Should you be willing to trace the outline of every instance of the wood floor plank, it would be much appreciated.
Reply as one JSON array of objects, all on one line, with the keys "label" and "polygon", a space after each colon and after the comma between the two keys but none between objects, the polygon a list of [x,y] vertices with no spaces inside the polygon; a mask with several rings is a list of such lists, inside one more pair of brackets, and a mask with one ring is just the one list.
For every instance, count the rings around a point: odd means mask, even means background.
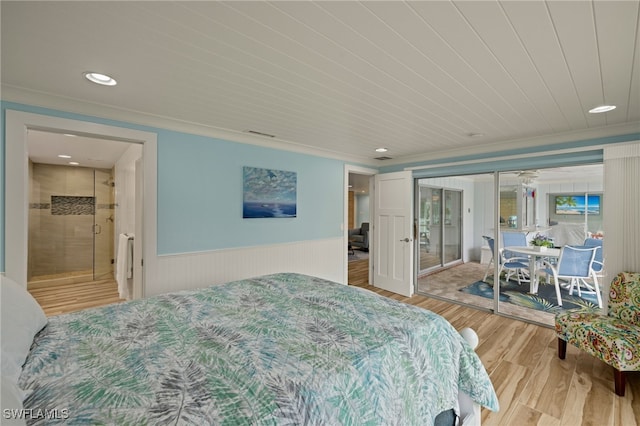
[{"label": "wood floor plank", "polygon": [[500,426],[509,424],[509,420],[514,413],[519,409],[519,397],[522,391],[530,377],[531,369],[506,361],[501,361],[494,369],[490,376],[499,400],[500,408],[499,412],[494,412],[484,409],[482,411],[482,424],[485,426]]},{"label": "wood floor plank", "polygon": [[538,361],[527,384],[520,397],[520,401],[535,410],[544,413],[553,418],[561,419],[563,415],[565,402],[567,398],[575,367],[575,363],[565,360],[560,360],[552,349],[545,348],[538,356]]},{"label": "wood floor plank", "polygon": [[523,404],[519,403],[513,409],[509,417],[504,424],[509,425],[554,426],[560,426],[560,419],[549,416]]},{"label": "wood floor plank", "polygon": [[113,279],[102,279],[95,281],[80,282],[49,285],[47,286],[40,283],[36,286],[28,286],[28,290],[42,307],[47,316],[57,315],[94,307],[102,306],[107,304],[123,302],[124,300],[119,298],[117,284]]},{"label": "wood floor plank", "polygon": [[532,325],[527,327],[523,327],[520,332],[513,341],[513,345],[505,352],[505,359],[523,366],[534,368],[541,362],[540,358],[546,350],[550,341],[556,342],[555,333],[549,329]]}]

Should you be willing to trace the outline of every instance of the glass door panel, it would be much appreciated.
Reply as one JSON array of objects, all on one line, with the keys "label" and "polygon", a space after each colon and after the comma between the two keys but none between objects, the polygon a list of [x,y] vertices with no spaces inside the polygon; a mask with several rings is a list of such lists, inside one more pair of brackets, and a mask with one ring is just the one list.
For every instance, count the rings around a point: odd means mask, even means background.
[{"label": "glass door panel", "polygon": [[114,212],[112,199],[113,191],[113,179],[110,170],[104,169],[95,169],[94,175],[95,212],[93,218],[93,231],[94,237],[93,242],[94,246],[93,255],[93,268],[94,280],[105,279],[110,279],[112,275],[112,270],[113,266],[112,262],[114,250]]},{"label": "glass door panel", "polygon": [[419,258],[418,264],[420,273],[441,265],[441,246],[440,235],[441,199],[442,189],[439,189],[420,185],[419,190],[418,236]]},{"label": "glass door panel", "polygon": [[[495,188],[492,174],[484,174],[439,178],[425,178],[418,181],[416,197],[419,201],[415,214],[419,219],[420,267],[417,280],[417,292],[465,303],[486,309],[493,309],[494,303],[491,297],[491,287],[483,281],[485,274],[490,282],[492,278],[493,265],[489,248],[484,236],[492,235],[495,230],[494,198]],[[429,237],[427,245],[425,236]]]},{"label": "glass door panel", "polygon": [[418,271],[418,275],[441,268],[450,263],[461,260],[462,220],[462,191],[452,190],[430,186],[420,183],[419,187],[418,218]]},{"label": "glass door panel", "polygon": [[444,190],[444,211],[443,256],[442,263],[447,264],[461,259],[462,215],[462,191]]}]

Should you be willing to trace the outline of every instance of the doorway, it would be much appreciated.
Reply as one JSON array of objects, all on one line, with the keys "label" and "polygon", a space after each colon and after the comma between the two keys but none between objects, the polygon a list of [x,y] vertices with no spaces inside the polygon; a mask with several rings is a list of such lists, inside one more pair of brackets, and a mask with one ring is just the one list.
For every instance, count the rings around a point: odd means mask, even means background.
[{"label": "doorway", "polygon": [[366,285],[372,283],[370,258],[372,254],[373,236],[369,231],[368,250],[355,250],[349,242],[349,231],[368,219],[372,210],[374,196],[373,191],[373,177],[378,170],[346,164],[344,168],[344,214],[343,225],[344,257],[344,267],[343,284],[357,283]]},{"label": "doorway", "polygon": [[[135,247],[134,254],[141,262],[134,265],[133,298],[140,298],[144,296],[144,287],[142,269],[142,258],[146,254],[145,265],[155,270],[155,253],[157,217],[156,193],[157,189],[157,134],[77,120],[34,114],[11,110],[6,110],[5,157],[5,170],[7,181],[12,183],[5,188],[5,245],[13,249],[5,251],[5,272],[7,276],[26,287],[28,267],[29,203],[29,160],[25,154],[30,152],[28,134],[33,131],[41,131],[59,135],[75,135],[79,141],[84,137],[91,138],[92,142],[102,141],[123,143],[126,147],[137,146],[142,154],[138,158],[144,166],[139,178],[131,184],[136,188],[135,202],[131,199],[131,211],[138,220],[133,224],[138,242]],[[82,143],[83,148],[90,151],[97,146],[92,143]],[[111,166],[101,167],[97,165],[85,164],[91,168],[112,170]],[[31,163],[41,162],[30,153]],[[52,148],[55,144],[46,144]],[[144,219],[142,213],[144,207]]]},{"label": "doorway", "polygon": [[56,284],[113,278],[114,205],[113,198],[114,181],[111,170],[38,163],[30,163],[30,172],[28,280],[29,285]]},{"label": "doorway", "polygon": [[348,284],[364,285],[369,284],[369,255],[371,238],[370,225],[370,211],[371,201],[370,182],[371,176],[365,174],[349,173],[348,180],[347,222],[348,232],[348,251],[347,255],[348,271]]}]

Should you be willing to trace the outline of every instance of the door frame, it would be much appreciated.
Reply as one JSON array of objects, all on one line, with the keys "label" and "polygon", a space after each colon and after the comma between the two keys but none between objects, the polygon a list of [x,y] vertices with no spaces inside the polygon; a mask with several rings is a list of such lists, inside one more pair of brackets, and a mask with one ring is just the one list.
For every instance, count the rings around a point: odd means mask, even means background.
[{"label": "door frame", "polygon": [[[348,215],[349,173],[369,176],[369,207],[370,215],[373,215],[374,201],[373,181],[372,177],[378,173],[377,169],[362,167],[349,164],[345,164],[344,169],[343,188],[344,186],[343,201],[343,221],[342,225],[343,237],[343,257],[344,261],[343,270],[343,283],[348,285]],[[373,250],[373,232],[369,233],[369,272],[368,283],[372,284]]]},{"label": "door frame", "polygon": [[[157,240],[157,134],[148,132],[78,120],[43,115],[7,109],[6,114],[5,139],[5,182],[12,182],[5,185],[5,275],[26,288],[27,282],[28,247],[29,178],[28,167],[28,130],[31,129],[61,133],[81,134],[90,137],[142,144],[144,171],[143,194],[136,194],[136,198],[144,196],[144,222],[136,225],[136,231],[141,234],[142,256],[141,261],[146,258],[145,270],[155,265]],[[140,273],[134,279],[134,295],[144,296],[145,283],[144,274]]]}]

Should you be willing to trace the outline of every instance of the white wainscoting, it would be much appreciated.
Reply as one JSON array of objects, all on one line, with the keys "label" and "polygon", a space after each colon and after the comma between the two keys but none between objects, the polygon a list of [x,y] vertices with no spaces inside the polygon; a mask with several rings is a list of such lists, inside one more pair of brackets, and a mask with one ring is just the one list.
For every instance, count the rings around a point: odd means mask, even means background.
[{"label": "white wainscoting", "polygon": [[346,258],[344,239],[340,237],[330,239],[305,241],[282,244],[183,254],[158,256],[151,262],[146,261],[144,297],[147,297],[163,293],[212,285],[262,275],[280,272],[294,272],[307,274],[343,283]]}]

